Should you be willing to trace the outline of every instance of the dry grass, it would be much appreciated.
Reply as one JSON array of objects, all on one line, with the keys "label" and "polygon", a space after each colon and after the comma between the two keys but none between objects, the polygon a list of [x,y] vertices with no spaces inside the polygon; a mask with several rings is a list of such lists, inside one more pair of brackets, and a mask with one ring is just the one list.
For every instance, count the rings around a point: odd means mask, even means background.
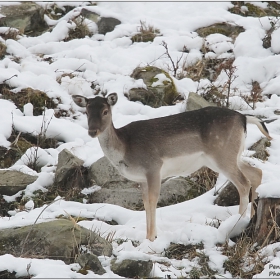
[{"label": "dry grass", "polygon": [[146,42],[153,41],[156,36],[160,33],[159,29],[152,27],[154,26],[148,25],[147,25],[145,21],[140,21],[140,25],[138,28],[138,33],[136,34],[131,38],[132,42]]},{"label": "dry grass", "polygon": [[0,59],[4,58],[6,54],[6,50],[7,48],[5,44],[1,42],[0,43]]},{"label": "dry grass", "polygon": [[197,189],[195,190],[200,194],[202,194],[212,189],[215,185],[216,181],[218,177],[218,173],[206,167],[203,167],[193,173],[188,177],[188,181],[192,186],[193,189]]},{"label": "dry grass", "polygon": [[216,271],[212,270],[209,266],[209,258],[203,251],[204,247],[203,243],[193,244],[195,245],[189,244],[188,245],[171,243],[171,244],[164,252],[164,256],[170,259],[174,259],[178,260],[187,259],[191,261],[197,261],[197,266],[194,266],[191,270],[189,274],[190,279],[207,278],[213,278],[216,273]]},{"label": "dry grass", "polygon": [[65,39],[66,42],[75,39],[79,39],[84,38],[88,36],[92,36],[93,34],[89,29],[87,24],[85,22],[85,18],[80,16],[73,20],[73,21],[76,25],[77,26],[73,29],[69,30],[68,36]]},{"label": "dry grass", "polygon": [[234,246],[230,246],[226,243],[222,246],[222,250],[223,254],[227,256],[228,258],[224,263],[225,270],[231,273],[233,278],[245,278],[243,279],[252,278],[254,275],[262,272],[266,263],[260,255],[259,248],[253,238],[246,235],[242,234],[237,240]]}]

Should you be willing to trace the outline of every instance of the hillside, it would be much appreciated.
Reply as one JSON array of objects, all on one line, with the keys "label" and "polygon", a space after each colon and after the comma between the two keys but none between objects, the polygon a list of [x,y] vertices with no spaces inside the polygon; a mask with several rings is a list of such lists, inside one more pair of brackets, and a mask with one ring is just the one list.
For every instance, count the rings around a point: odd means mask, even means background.
[{"label": "hillside", "polygon": [[[276,2],[102,2],[32,2],[28,4],[1,2],[0,7],[0,177],[0,278],[257,278],[280,277],[280,222],[279,205],[274,206],[275,216],[271,214],[269,236],[260,244],[250,232],[250,205],[244,219],[238,213],[238,205],[230,202],[225,206],[218,205],[215,201],[228,182],[224,175],[203,169],[189,177],[178,177],[162,182],[162,192],[157,211],[158,235],[154,243],[146,239],[146,221],[139,186],[122,178],[108,165],[97,138],[88,136],[86,110],[74,104],[71,95],[81,95],[89,98],[117,93],[118,101],[112,110],[114,126],[119,128],[132,122],[177,114],[191,109],[191,95],[203,97],[205,104],[228,107],[241,113],[256,116],[265,122],[272,140],[262,140],[263,136],[255,125],[248,124],[243,160],[263,171],[262,183],[257,190],[260,200],[265,198],[280,199],[280,4]],[[252,146],[259,141],[263,141],[262,156],[257,156]]]}]

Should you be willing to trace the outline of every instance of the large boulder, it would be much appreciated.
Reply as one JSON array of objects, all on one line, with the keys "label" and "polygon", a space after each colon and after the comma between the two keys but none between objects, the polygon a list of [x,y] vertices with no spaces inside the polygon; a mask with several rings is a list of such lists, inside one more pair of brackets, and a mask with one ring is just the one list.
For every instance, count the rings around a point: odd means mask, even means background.
[{"label": "large boulder", "polygon": [[89,202],[94,203],[106,203],[118,205],[130,209],[142,209],[142,196],[141,191],[137,182],[131,181],[120,175],[118,171],[110,162],[106,157],[102,157],[90,166],[88,174],[89,180],[91,183],[102,187],[101,189],[97,191],[90,197]]},{"label": "large boulder", "polygon": [[5,229],[0,231],[0,255],[8,254],[12,254],[17,257],[21,256],[26,257],[30,256],[35,257],[57,259],[62,260],[68,264],[75,262],[75,258],[79,253],[79,249],[82,245],[86,246],[88,250],[97,256],[105,255],[106,256],[111,256],[112,252],[112,245],[96,233],[80,226],[69,220],[62,219],[52,221],[18,228]]},{"label": "large boulder", "polygon": [[0,170],[0,195],[9,195],[9,196],[13,195],[22,190],[23,190],[30,184],[37,180],[38,177],[13,170]]},{"label": "large boulder", "polygon": [[147,88],[133,88],[129,90],[128,96],[129,100],[134,101],[141,101],[144,105],[148,105],[155,108],[165,105],[172,105],[179,96],[175,86],[172,79],[168,73],[163,70],[153,66],[146,67],[137,67],[130,76],[137,80],[142,79]]},{"label": "large boulder", "polygon": [[33,2],[22,2],[18,5],[2,6],[0,9],[0,13],[4,16],[0,18],[0,26],[6,26],[16,28],[22,33],[30,35],[36,36],[40,34],[48,28],[48,27],[44,19],[44,8],[41,6]]},{"label": "large boulder", "polygon": [[[118,171],[109,161],[105,156],[94,163],[92,165],[89,170],[89,180],[94,184],[101,186],[102,188],[92,194],[88,202],[93,203],[106,203],[118,205],[133,210],[143,210],[144,208],[142,198],[142,192],[139,183],[131,181],[120,175]],[[184,177],[176,177],[174,178],[170,178],[162,183],[160,196],[158,203],[159,207],[176,204],[195,197],[193,191],[192,184]]]}]

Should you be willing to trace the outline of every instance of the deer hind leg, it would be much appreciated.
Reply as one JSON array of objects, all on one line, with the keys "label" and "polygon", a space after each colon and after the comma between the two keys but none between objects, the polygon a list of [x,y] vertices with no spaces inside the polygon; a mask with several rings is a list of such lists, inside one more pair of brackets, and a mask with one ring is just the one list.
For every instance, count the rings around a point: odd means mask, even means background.
[{"label": "deer hind leg", "polygon": [[251,209],[251,218],[255,213],[254,208],[253,206],[254,202],[257,197],[256,188],[261,184],[262,176],[262,170],[258,168],[252,166],[245,162],[241,162],[240,167],[243,172],[245,175],[250,181],[252,189],[251,204],[252,204]]},{"label": "deer hind leg", "polygon": [[246,210],[248,206],[249,202],[249,195],[251,187],[251,184],[247,177],[244,174],[236,164],[234,167],[230,168],[230,171],[226,170],[228,171],[224,172],[224,173],[228,178],[236,187],[239,193],[240,198],[239,213],[241,215],[244,217],[246,216]]},{"label": "deer hind leg", "polygon": [[141,184],[142,188],[142,193],[144,205],[146,212],[147,233],[146,238],[150,240],[150,241],[154,241],[156,237],[157,233],[156,228],[156,209],[158,200],[160,193],[161,182],[160,177],[159,175],[152,174],[147,176],[147,183],[148,184],[144,183]]}]

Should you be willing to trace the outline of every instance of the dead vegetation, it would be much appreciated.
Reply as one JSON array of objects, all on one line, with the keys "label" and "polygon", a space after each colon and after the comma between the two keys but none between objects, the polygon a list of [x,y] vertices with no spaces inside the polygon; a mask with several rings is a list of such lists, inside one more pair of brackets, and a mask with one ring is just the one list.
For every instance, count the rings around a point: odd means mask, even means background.
[{"label": "dead vegetation", "polygon": [[194,261],[194,265],[190,272],[189,271],[189,276],[191,279],[208,278],[215,278],[216,271],[212,270],[209,266],[209,258],[204,252],[204,247],[203,243],[193,244],[186,244],[188,245],[171,243],[169,247],[165,250],[163,255],[168,258],[170,259],[174,259],[178,260],[187,259],[191,261]]},{"label": "dead vegetation", "polygon": [[33,105],[34,109],[33,108],[33,113],[35,116],[42,115],[45,109],[45,108],[52,109],[56,108],[58,102],[54,102],[51,98],[48,97],[46,93],[36,89],[28,88],[23,89],[19,92],[15,93],[5,84],[1,84],[3,85],[0,85],[1,88],[2,98],[3,99],[11,100],[19,109],[23,111],[23,108],[25,104],[30,103]]},{"label": "dead vegetation", "polygon": [[84,17],[80,16],[72,20],[75,24],[75,28],[69,30],[69,31],[67,38],[63,41],[69,42],[68,41],[75,39],[79,39],[84,38],[88,36],[92,36],[93,34],[90,30],[86,22]]},{"label": "dead vegetation", "polygon": [[251,278],[255,275],[263,271],[264,266],[267,262],[261,255],[259,249],[260,249],[257,245],[256,241],[251,237],[243,233],[242,235],[236,238],[236,242],[233,246],[229,246],[227,241],[221,248],[224,255],[228,257],[223,266],[225,270],[230,272],[233,278],[239,278],[246,279]]},{"label": "dead vegetation", "polygon": [[144,21],[140,21],[140,26],[139,26],[137,31],[138,33],[134,35],[131,39],[133,43],[136,42],[152,42],[157,35],[158,37],[160,33],[159,29],[155,28],[151,25],[146,24],[146,22]]}]

